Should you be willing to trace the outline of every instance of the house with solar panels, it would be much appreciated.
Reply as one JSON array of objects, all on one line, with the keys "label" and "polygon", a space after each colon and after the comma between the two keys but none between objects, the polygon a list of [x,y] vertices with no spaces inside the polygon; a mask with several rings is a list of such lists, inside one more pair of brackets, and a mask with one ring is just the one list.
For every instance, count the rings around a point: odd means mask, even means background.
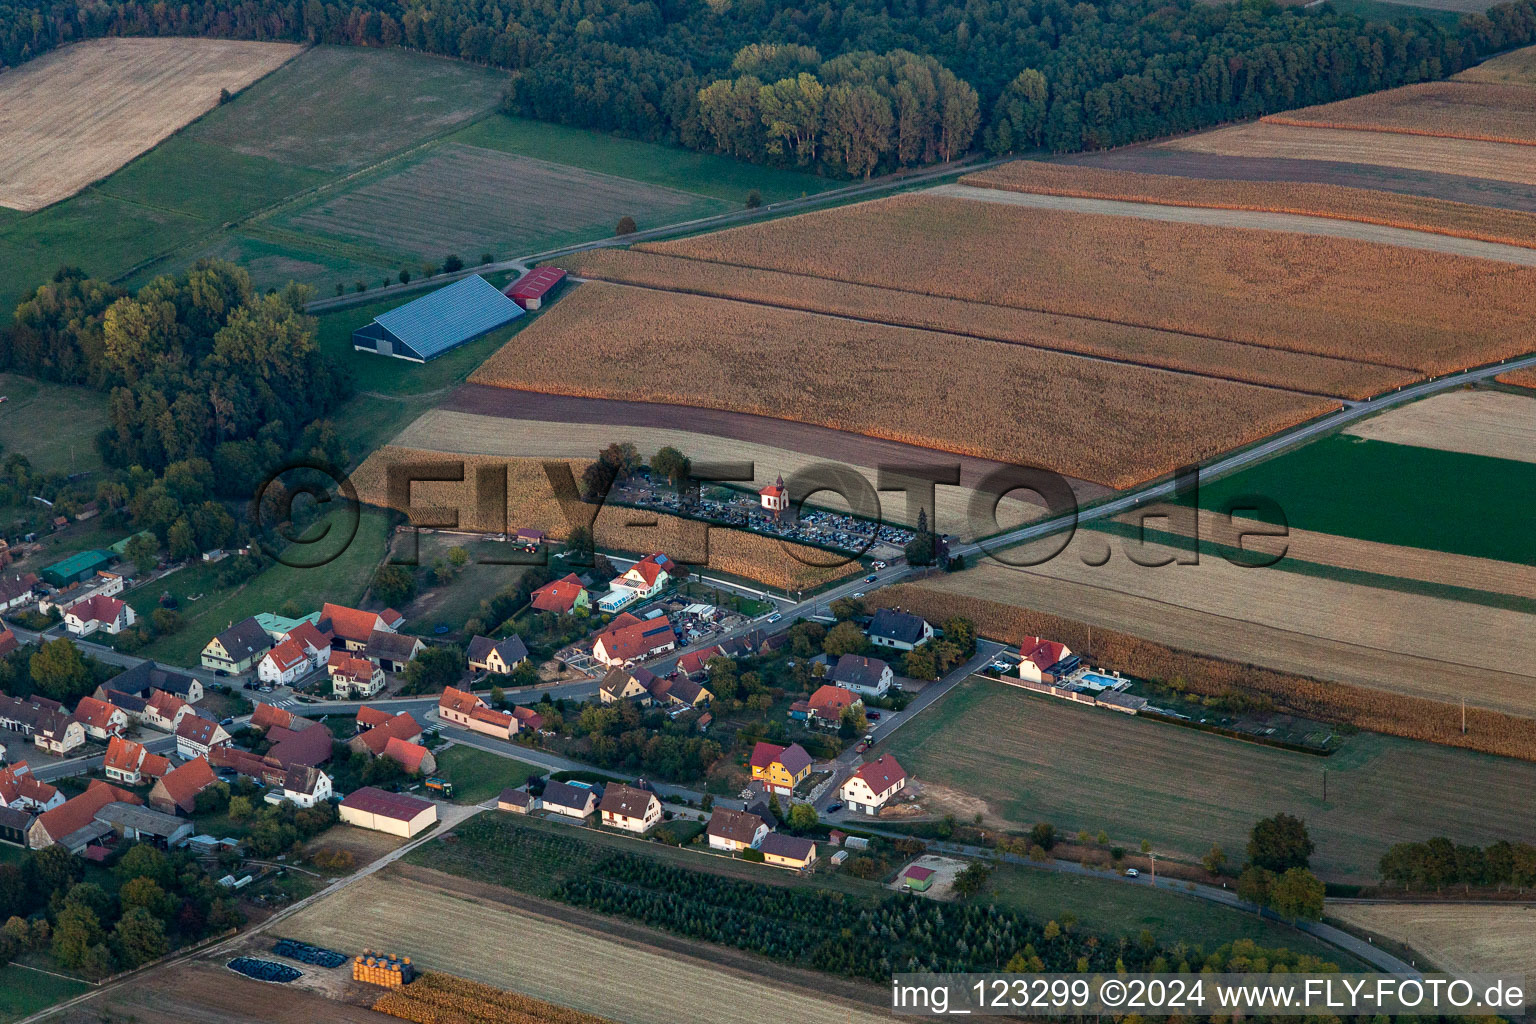
[{"label": "house with solar panels", "polygon": [[417,362],[425,362],[502,326],[525,313],[522,307],[480,276],[472,275],[379,316],[371,323],[353,333],[354,349]]}]

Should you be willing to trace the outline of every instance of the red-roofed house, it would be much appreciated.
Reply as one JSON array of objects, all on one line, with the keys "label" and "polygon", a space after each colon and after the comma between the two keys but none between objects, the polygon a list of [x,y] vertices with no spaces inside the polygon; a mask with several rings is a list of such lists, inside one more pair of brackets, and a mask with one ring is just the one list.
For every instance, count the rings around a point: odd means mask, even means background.
[{"label": "red-roofed house", "polygon": [[510,712],[519,724],[519,728],[537,732],[542,729],[544,722],[543,716],[529,708],[518,706],[514,706]]},{"label": "red-roofed house", "polygon": [[390,735],[380,755],[393,760],[400,764],[407,772],[429,774],[436,770],[435,758],[425,746]]},{"label": "red-roofed house", "polygon": [[148,797],[149,806],[164,813],[190,815],[195,809],[197,795],[218,781],[207,758],[197,758],[187,762],[166,774],[156,782]]},{"label": "red-roofed house", "polygon": [[292,729],[295,717],[291,711],[265,703],[257,703],[248,723],[251,728],[266,730],[274,726],[286,729]]},{"label": "red-roofed house", "polygon": [[823,684],[805,702],[797,702],[791,706],[790,717],[805,719],[808,723],[834,728],[840,725],[843,711],[852,705],[862,703],[862,699],[847,689],[831,684]]},{"label": "red-roofed house", "polygon": [[861,766],[839,789],[839,795],[850,811],[874,815],[894,796],[906,786],[908,775],[890,754],[886,754]]},{"label": "red-roofed house", "polygon": [[761,507],[779,517],[787,510],[789,503],[788,493],[781,474],[774,483],[763,488],[759,492]]},{"label": "red-roofed house", "polygon": [[676,564],[664,553],[655,553],[637,562],[624,573],[610,581],[610,590],[597,601],[599,609],[606,612],[615,612],[639,600],[651,597],[659,593],[676,573]]},{"label": "red-roofed house", "polygon": [[[349,749],[354,752],[366,752],[376,757],[382,754],[390,739],[397,738],[412,743],[422,735],[422,728],[410,713],[402,713],[391,716],[386,714],[385,720],[370,727],[364,728],[348,741]],[[362,716],[360,709],[359,721]]]},{"label": "red-roofed house", "polygon": [[367,705],[359,706],[355,719],[355,732],[361,733],[387,723],[396,716],[390,712]]},{"label": "red-roofed house", "polygon": [[106,701],[87,696],[79,699],[74,715],[75,719],[81,723],[87,735],[91,738],[104,741],[117,736],[121,736],[128,730],[129,720],[125,711]]},{"label": "red-roofed house", "polygon": [[706,674],[708,662],[714,658],[725,656],[724,650],[718,646],[714,646],[687,653],[679,657],[676,663],[676,670],[684,675],[692,677]]},{"label": "red-roofed house", "polygon": [[194,714],[192,706],[174,695],[158,690],[153,692],[146,702],[142,721],[146,726],[172,733],[186,716]]},{"label": "red-roofed house", "polygon": [[42,814],[33,822],[28,834],[28,845],[35,850],[64,842],[74,851],[85,846],[94,837],[76,836],[93,823],[97,814],[109,804],[118,802],[142,806],[143,802],[137,795],[94,779],[86,790],[62,804]]},{"label": "red-roofed house", "polygon": [[364,658],[352,655],[344,651],[333,650],[328,658],[327,669],[331,679],[333,695],[338,698],[349,699],[366,699],[377,695],[385,687],[385,673],[382,667]]},{"label": "red-roofed house", "polygon": [[127,603],[112,597],[99,594],[72,605],[64,614],[65,629],[74,635],[85,636],[100,630],[114,636],[135,623],[136,617],[133,609]]},{"label": "red-roofed house", "polygon": [[441,696],[438,708],[439,716],[445,721],[473,731],[503,739],[509,739],[519,730],[517,720],[509,714],[491,710],[484,700],[469,692],[447,686]]},{"label": "red-roofed house", "polygon": [[321,630],[329,629],[333,636],[333,649],[338,646],[346,651],[357,652],[366,648],[374,631],[379,630],[390,633],[396,632],[404,621],[403,616],[392,609],[386,609],[382,612],[370,612],[326,602],[322,607],[320,625]]},{"label": "red-roofed house", "polygon": [[593,645],[593,657],[601,663],[611,667],[639,662],[674,649],[676,645],[676,635],[670,622],[664,615],[651,620],[636,620],[617,628],[612,627],[598,636]]},{"label": "red-roofed house", "polygon": [[187,715],[182,718],[175,731],[177,742],[177,753],[184,759],[206,756],[212,747],[229,743],[231,736],[218,721],[196,715]]},{"label": "red-roofed house", "polygon": [[268,729],[265,738],[272,743],[265,757],[287,769],[296,765],[317,766],[329,760],[332,752],[332,735],[324,725],[302,718],[294,718],[293,728],[273,727]]},{"label": "red-roofed house", "polygon": [[1021,679],[1032,682],[1054,682],[1054,676],[1050,681],[1045,678],[1051,668],[1071,655],[1071,651],[1062,643],[1044,640],[1039,637],[1025,637],[1021,644],[1020,651],[1022,659],[1019,666],[1019,675]]},{"label": "red-roofed house", "polygon": [[26,762],[20,761],[0,769],[0,807],[29,811],[42,812],[61,805],[65,802],[64,796],[53,786],[37,779],[32,775]]},{"label": "red-roofed house", "polygon": [[590,607],[590,600],[586,590],[577,576],[573,573],[536,589],[531,593],[531,604],[534,610],[551,612],[557,614],[586,613]]},{"label": "red-roofed house", "polygon": [[309,671],[312,666],[308,652],[295,640],[287,639],[267,651],[256,664],[257,678],[263,682],[275,686],[287,685]]},{"label": "red-roofed house", "polygon": [[792,744],[786,748],[760,741],[755,746],[749,760],[752,779],[760,782],[773,793],[788,796],[792,794],[795,787],[809,775],[813,758],[798,744]]},{"label": "red-roofed house", "polygon": [[306,654],[312,667],[318,668],[326,664],[332,648],[332,637],[319,629],[316,625],[306,620],[288,632],[282,639],[295,642]]},{"label": "red-roofed house", "polygon": [[167,758],[149,752],[142,744],[115,736],[109,743],[103,762],[104,773],[110,780],[128,785],[139,785],[147,778],[160,778],[170,770],[170,763]]}]

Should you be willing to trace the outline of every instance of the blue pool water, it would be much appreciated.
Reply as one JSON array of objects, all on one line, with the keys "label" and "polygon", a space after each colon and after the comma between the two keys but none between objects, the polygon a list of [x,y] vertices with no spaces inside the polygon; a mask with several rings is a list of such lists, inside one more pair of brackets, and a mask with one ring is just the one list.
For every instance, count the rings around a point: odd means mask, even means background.
[{"label": "blue pool water", "polygon": [[1122,681],[1113,677],[1091,672],[1087,672],[1078,681],[1084,684],[1100,688],[1111,688],[1119,684]]}]

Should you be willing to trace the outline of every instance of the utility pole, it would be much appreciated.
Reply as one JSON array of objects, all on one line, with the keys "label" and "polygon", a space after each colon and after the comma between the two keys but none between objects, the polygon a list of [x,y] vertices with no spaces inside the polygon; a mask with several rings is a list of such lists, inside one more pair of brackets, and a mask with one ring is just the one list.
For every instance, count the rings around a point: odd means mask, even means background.
[{"label": "utility pole", "polygon": [[1156,856],[1155,852],[1150,852],[1149,854],[1151,865],[1151,881],[1153,886],[1155,887],[1156,879]]},{"label": "utility pole", "polygon": [[1466,712],[1466,699],[1463,694],[1461,701],[1461,732],[1465,735],[1467,731]]}]

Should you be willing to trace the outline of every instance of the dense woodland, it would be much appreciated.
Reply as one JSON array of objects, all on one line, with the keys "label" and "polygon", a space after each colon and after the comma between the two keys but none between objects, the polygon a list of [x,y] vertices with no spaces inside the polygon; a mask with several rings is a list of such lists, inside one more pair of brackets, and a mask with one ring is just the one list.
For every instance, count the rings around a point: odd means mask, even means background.
[{"label": "dense woodland", "polygon": [[190,35],[406,47],[508,69],[507,109],[523,115],[730,154],[753,161],[852,176],[944,159],[981,146],[995,154],[1034,147],[1065,151],[1103,147],[1448,75],[1488,53],[1536,41],[1536,0],[1518,0],[1463,19],[1455,32],[1422,20],[1371,23],[1324,6],[1309,11],[1258,0],[1218,5],[1189,0],[1123,0],[1114,4],[1037,0],[914,3],[883,0],[596,0],[576,5],[534,0],[365,0],[345,5],[311,0],[218,0],[176,5],[123,0],[0,1],[0,66],[20,63],[72,40],[111,35]]}]

